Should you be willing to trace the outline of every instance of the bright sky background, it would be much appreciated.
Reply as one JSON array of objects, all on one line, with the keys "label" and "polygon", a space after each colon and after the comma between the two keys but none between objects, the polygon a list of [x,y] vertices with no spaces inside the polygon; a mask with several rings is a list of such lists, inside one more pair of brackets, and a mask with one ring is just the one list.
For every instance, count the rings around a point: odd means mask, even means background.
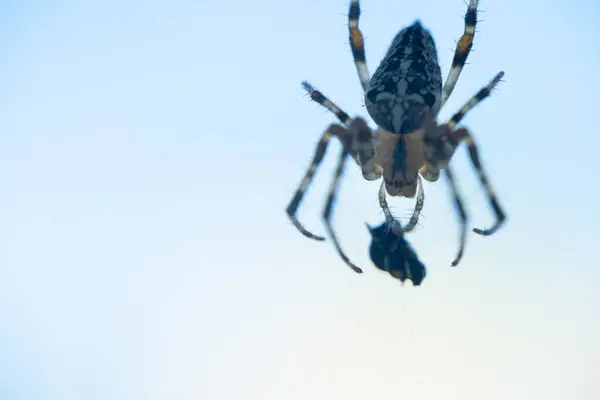
[{"label": "bright sky background", "polygon": [[[445,181],[427,185],[424,215],[418,231],[408,237],[429,269],[422,287],[404,286],[370,264],[365,220],[374,225],[383,220],[377,204],[378,182],[365,183],[357,167],[349,164],[335,211],[335,224],[344,249],[366,272],[356,276],[338,257],[331,244],[309,241],[292,227],[283,211],[311,158],[317,139],[334,117],[306,98],[299,83],[306,78],[351,114],[366,114],[347,39],[347,0],[260,1],[0,0],[0,398],[10,400],[176,400],[409,399],[413,400],[600,399],[600,293],[598,154],[600,136],[595,119],[600,88],[600,3],[594,0],[483,1],[474,50],[441,119],[446,118],[500,70],[506,71],[505,82],[464,120],[480,143],[483,160],[510,219],[497,235],[483,239],[471,233],[463,262],[455,269],[449,267],[457,247],[458,227]],[[361,26],[366,36],[368,64],[373,72],[396,32],[419,17],[435,36],[445,79],[462,26],[466,5],[460,0],[401,1],[363,0]],[[474,227],[489,226],[493,218],[462,148],[454,161]],[[308,228],[323,234],[320,214],[339,145],[334,144],[299,215]],[[414,200],[389,199],[398,216],[409,216]]]}]

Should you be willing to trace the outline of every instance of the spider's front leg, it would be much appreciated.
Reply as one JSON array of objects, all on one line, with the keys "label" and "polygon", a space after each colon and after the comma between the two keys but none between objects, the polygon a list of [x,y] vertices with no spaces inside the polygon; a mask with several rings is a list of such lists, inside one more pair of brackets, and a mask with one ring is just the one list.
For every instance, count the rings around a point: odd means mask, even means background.
[{"label": "spider's front leg", "polygon": [[443,169],[450,184],[455,205],[459,215],[461,227],[459,251],[451,266],[456,266],[462,257],[466,242],[468,217],[464,207],[464,203],[457,187],[452,170],[448,164],[458,145],[463,141],[467,144],[471,161],[478,174],[480,180],[496,217],[496,223],[489,229],[484,230],[478,229],[473,229],[474,232],[483,235],[491,235],[501,226],[505,219],[505,215],[498,201],[479,159],[477,148],[468,130],[462,128],[452,131],[447,124],[433,128],[429,124],[425,138],[427,163],[424,174],[439,176],[439,172]]},{"label": "spider's front leg", "polygon": [[358,273],[362,273],[362,269],[353,264],[342,249],[340,245],[335,232],[331,223],[333,206],[348,155],[352,154],[358,162],[361,167],[365,179],[372,180],[378,179],[381,175],[380,167],[375,162],[376,156],[371,130],[362,118],[358,117],[351,121],[347,130],[345,130],[346,135],[342,138],[343,148],[336,169],[334,178],[329,189],[327,201],[322,216],[327,230],[338,253],[348,266]]},{"label": "spider's front leg", "polygon": [[312,161],[286,210],[286,212],[294,225],[302,234],[309,238],[321,241],[325,240],[324,237],[315,235],[303,227],[297,218],[296,214],[305,194],[313,179],[316,172],[326,153],[330,139],[334,136],[341,140],[343,143],[347,135],[347,130],[343,127],[337,124],[331,124],[328,128],[322,135],[317,145]]},{"label": "spider's front leg", "polygon": [[462,199],[454,178],[452,170],[449,165],[444,170],[447,178],[450,185],[453,197],[454,203],[459,215],[460,221],[460,233],[459,250],[456,256],[451,265],[452,267],[456,267],[462,258],[466,244],[467,234],[468,216],[464,207],[464,203]]},{"label": "spider's front leg", "polygon": [[341,248],[331,222],[333,207],[338,188],[348,155],[353,155],[360,165],[365,177],[376,179],[382,175],[379,166],[374,163],[375,157],[375,150],[371,131],[364,120],[359,118],[350,121],[348,128],[333,123],[323,134],[318,144],[312,161],[286,211],[291,221],[301,233],[310,238],[318,240],[324,240],[322,236],[317,236],[305,229],[296,217],[297,210],[318,168],[324,157],[330,139],[335,136],[341,141],[342,147],[334,178],[329,189],[326,205],[323,211],[322,217],[328,233],[341,258],[357,273],[362,273],[361,269],[352,263]]},{"label": "spider's front leg", "polygon": [[491,235],[497,231],[505,221],[506,216],[489,181],[480,160],[477,147],[470,133],[465,129],[458,129],[452,133],[453,140],[458,143],[462,141],[466,143],[469,152],[469,156],[473,166],[476,170],[481,184],[485,192],[491,207],[494,213],[496,220],[492,227],[488,229],[482,229],[474,228],[473,231],[478,234],[486,236]]},{"label": "spider's front leg", "polygon": [[460,223],[460,232],[459,249],[455,258],[452,263],[453,267],[457,265],[462,258],[466,244],[468,218],[461,195],[456,184],[452,170],[449,165],[450,160],[455,152],[459,142],[452,134],[451,130],[447,124],[437,126],[432,116],[428,116],[424,125],[425,134],[424,139],[424,151],[426,164],[421,170],[422,177],[429,181],[436,181],[439,177],[440,173],[443,169],[450,186],[455,207],[459,215]]},{"label": "spider's front leg", "polygon": [[428,165],[424,166],[420,171],[425,179],[430,180],[439,176],[440,167],[443,168],[447,165],[454,153],[458,145],[461,141],[465,142],[468,148],[471,161],[478,173],[479,179],[485,191],[493,211],[496,217],[496,223],[489,229],[472,229],[475,233],[486,236],[490,235],[497,231],[506,218],[505,214],[500,205],[480,161],[477,148],[471,135],[466,129],[461,129],[453,130],[454,128],[470,110],[490,95],[495,86],[498,84],[504,75],[504,71],[500,71],[489,83],[478,91],[446,124],[433,130],[432,120],[427,121],[428,126],[425,144],[440,141],[442,137],[445,137],[445,149],[440,148],[436,156],[440,165],[436,166]]}]

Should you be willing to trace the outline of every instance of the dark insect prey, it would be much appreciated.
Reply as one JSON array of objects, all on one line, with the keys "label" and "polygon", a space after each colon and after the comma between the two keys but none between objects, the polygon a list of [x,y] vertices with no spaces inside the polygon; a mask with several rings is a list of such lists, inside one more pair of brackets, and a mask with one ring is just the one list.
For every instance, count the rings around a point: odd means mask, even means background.
[{"label": "dark insect prey", "polygon": [[374,227],[367,226],[371,234],[372,238],[369,250],[371,260],[377,268],[388,273],[393,277],[400,280],[403,284],[407,280],[411,281],[414,286],[420,286],[426,275],[426,269],[423,263],[419,259],[416,253],[410,244],[405,238],[403,232],[390,227],[386,221],[378,226]]}]

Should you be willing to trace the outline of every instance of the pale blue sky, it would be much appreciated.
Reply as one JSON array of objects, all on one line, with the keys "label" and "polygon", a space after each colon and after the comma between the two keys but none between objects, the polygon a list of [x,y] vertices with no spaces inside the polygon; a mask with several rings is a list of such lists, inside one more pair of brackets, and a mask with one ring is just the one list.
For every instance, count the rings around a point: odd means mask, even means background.
[{"label": "pale blue sky", "polygon": [[[347,39],[347,0],[323,1],[48,1],[0,1],[0,399],[22,400],[145,399],[286,400],[304,399],[519,400],[597,399],[600,394],[600,295],[596,287],[600,277],[597,153],[600,141],[594,118],[600,85],[599,2],[592,0],[483,1],[474,50],[441,119],[448,116],[500,70],[506,71],[505,82],[463,121],[477,137],[485,164],[510,219],[498,235],[484,239],[471,233],[463,262],[455,269],[448,267],[456,251],[458,227],[445,182],[427,184],[424,216],[418,231],[408,237],[429,269],[422,287],[403,286],[369,264],[367,221],[374,224],[383,220],[377,204],[378,183],[365,183],[357,167],[347,168],[334,218],[343,247],[366,272],[359,277],[343,264],[330,244],[308,241],[287,222],[285,208],[308,163],[319,135],[334,118],[305,97],[299,83],[306,78],[351,114],[366,114]],[[369,68],[373,72],[396,31],[419,17],[435,36],[445,79],[455,42],[461,36],[466,5],[461,0],[420,2],[363,0],[361,27],[365,33]],[[462,148],[454,161],[474,227],[490,224],[492,217]],[[299,215],[309,228],[323,234],[320,214],[338,148],[334,144]],[[413,200],[390,199],[397,216],[408,216]]]}]

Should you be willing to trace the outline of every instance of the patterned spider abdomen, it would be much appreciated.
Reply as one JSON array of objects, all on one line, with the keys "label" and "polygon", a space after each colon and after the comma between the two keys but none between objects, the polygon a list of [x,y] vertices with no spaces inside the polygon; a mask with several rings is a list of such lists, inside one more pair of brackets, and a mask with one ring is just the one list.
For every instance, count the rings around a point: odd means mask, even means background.
[{"label": "patterned spider abdomen", "polygon": [[369,227],[372,238],[369,250],[371,260],[377,268],[388,273],[395,278],[403,282],[408,279],[413,282],[413,286],[419,286],[426,275],[426,271],[425,267],[421,262],[412,247],[406,240],[402,234],[398,234],[392,231],[388,224],[385,222],[374,228]]},{"label": "patterned spider abdomen", "polygon": [[382,61],[371,78],[368,90],[365,93],[365,106],[370,116],[378,126],[392,133],[399,134],[408,134],[420,128],[424,110],[428,108],[435,116],[441,107],[442,78],[435,43],[431,34],[418,20],[411,25],[403,29],[397,34]]}]

